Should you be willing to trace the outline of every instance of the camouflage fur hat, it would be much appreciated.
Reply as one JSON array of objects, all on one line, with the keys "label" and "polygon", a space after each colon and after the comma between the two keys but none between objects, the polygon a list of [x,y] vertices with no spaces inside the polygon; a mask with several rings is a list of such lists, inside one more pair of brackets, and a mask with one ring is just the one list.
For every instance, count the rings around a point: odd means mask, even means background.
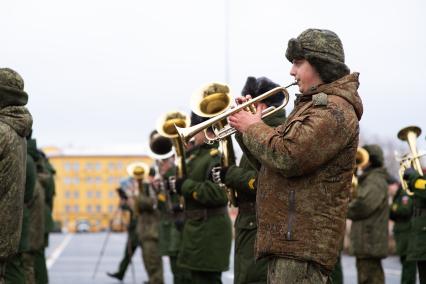
[{"label": "camouflage fur hat", "polygon": [[379,145],[375,144],[369,144],[371,145],[366,145],[362,147],[368,152],[369,156],[369,161],[371,165],[371,167],[375,168],[376,167],[382,167],[384,163],[384,156],[383,151]]},{"label": "camouflage fur hat", "polygon": [[345,57],[342,43],[338,36],[332,31],[320,29],[307,29],[296,38],[293,38],[289,40],[286,52],[286,57],[291,63],[295,59],[306,59],[316,69],[324,83],[330,83],[350,73],[349,69],[345,64]]},{"label": "camouflage fur hat", "polygon": [[[257,78],[249,76],[251,77],[248,77],[244,86],[241,92],[241,96],[251,95],[253,99],[258,96],[279,86],[279,85],[269,79],[265,77],[261,77]],[[262,101],[269,106],[277,106],[281,105],[284,99],[284,94],[281,92]]]},{"label": "camouflage fur hat", "polygon": [[0,85],[17,89],[22,91],[24,88],[24,82],[22,77],[15,71],[9,68],[0,68]]}]

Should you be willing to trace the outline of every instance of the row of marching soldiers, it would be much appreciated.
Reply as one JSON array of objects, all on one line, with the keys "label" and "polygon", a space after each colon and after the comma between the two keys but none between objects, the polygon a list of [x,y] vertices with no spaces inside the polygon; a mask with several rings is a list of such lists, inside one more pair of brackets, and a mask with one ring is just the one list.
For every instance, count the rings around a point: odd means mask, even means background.
[{"label": "row of marching soldiers", "polygon": [[18,73],[9,68],[0,68],[0,205],[0,283],[19,284],[23,283],[30,284],[44,284],[49,282],[45,256],[45,250],[49,242],[49,233],[55,228],[52,216],[55,188],[54,177],[55,171],[44,152],[37,148],[36,140],[32,136],[32,116],[25,106],[28,100],[28,96],[24,89],[24,81]]}]

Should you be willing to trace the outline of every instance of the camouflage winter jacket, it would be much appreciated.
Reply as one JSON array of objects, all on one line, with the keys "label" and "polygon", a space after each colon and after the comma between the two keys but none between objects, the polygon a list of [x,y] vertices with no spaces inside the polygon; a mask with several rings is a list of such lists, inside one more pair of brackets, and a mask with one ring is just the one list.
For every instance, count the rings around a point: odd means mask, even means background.
[{"label": "camouflage winter jacket", "polygon": [[269,256],[293,258],[305,261],[312,261],[331,271],[337,259],[345,228],[345,222],[359,133],[359,120],[362,114],[362,102],[357,92],[358,86],[358,73],[353,73],[329,84],[322,85],[310,93],[299,95],[292,112],[284,124],[274,129],[261,122],[251,125],[243,135],[243,141],[252,158],[259,160],[261,164],[257,184],[257,198],[258,230],[256,242],[256,257],[260,258]]},{"label": "camouflage winter jacket", "polygon": [[17,252],[20,238],[23,214],[23,201],[25,186],[26,152],[27,152],[25,136],[29,133],[32,125],[32,119],[30,114],[24,106],[28,98],[26,93],[7,87],[0,85],[0,261],[9,257]]}]

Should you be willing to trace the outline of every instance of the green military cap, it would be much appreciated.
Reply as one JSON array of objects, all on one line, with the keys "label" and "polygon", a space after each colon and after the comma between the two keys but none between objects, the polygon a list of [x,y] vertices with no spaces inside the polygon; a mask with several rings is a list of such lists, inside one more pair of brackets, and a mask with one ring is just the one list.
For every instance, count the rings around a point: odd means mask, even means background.
[{"label": "green military cap", "polygon": [[17,89],[22,91],[24,88],[24,82],[22,77],[15,71],[9,68],[0,68],[0,85],[1,85]]},{"label": "green military cap", "polygon": [[384,156],[383,151],[379,145],[375,144],[369,144],[371,145],[366,145],[362,147],[368,152],[369,156],[369,161],[372,165],[374,167],[378,167],[383,166],[384,162]]}]

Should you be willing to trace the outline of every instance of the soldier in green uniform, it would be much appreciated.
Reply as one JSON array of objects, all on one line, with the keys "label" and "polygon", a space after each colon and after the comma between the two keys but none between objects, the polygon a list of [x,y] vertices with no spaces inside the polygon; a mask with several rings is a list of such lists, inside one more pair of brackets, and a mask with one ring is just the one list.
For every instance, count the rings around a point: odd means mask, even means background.
[{"label": "soldier in green uniform", "polygon": [[414,194],[413,198],[414,212],[411,222],[411,230],[410,241],[408,250],[407,261],[416,261],[419,273],[420,283],[425,284],[426,282],[426,175],[422,176],[417,172],[409,168],[404,174],[404,178],[407,182],[410,189]]},{"label": "soldier in green uniform", "polygon": [[119,265],[118,271],[113,273],[107,272],[107,275],[113,278],[115,278],[121,281],[124,277],[128,266],[132,258],[134,253],[139,245],[139,240],[136,229],[137,225],[137,220],[134,213],[132,208],[128,203],[129,198],[126,193],[124,189],[120,187],[121,188],[116,189],[120,199],[120,209],[124,211],[128,211],[130,216],[127,231],[128,235],[127,240],[125,245],[123,257]]},{"label": "soldier in green uniform", "polygon": [[407,261],[408,247],[410,242],[411,224],[411,217],[413,213],[413,199],[403,190],[400,184],[394,198],[390,208],[390,219],[394,221],[393,231],[396,244],[396,253],[400,256],[400,260],[402,265],[401,284],[416,284],[416,265],[415,261]]},{"label": "soldier in green uniform", "polygon": [[[238,214],[234,223],[235,233],[234,268],[234,283],[238,284],[249,283],[266,283],[267,279],[267,259],[255,261],[254,250],[254,246],[257,229],[255,204],[256,200],[256,181],[258,166],[250,163],[245,154],[243,154],[239,166],[233,165],[229,167],[223,167],[220,173],[221,179],[228,187],[233,189],[235,193],[236,206],[238,207]],[[244,86],[241,92],[242,96],[250,95],[254,98],[274,88],[280,86],[265,77],[256,78],[254,77],[248,77]],[[285,122],[285,111],[281,110],[263,120],[272,128]],[[284,95],[274,95],[261,103],[268,107],[273,106],[277,107],[283,103]]]},{"label": "soldier in green uniform", "polygon": [[38,178],[43,189],[44,200],[44,208],[43,212],[44,216],[44,224],[43,245],[41,248],[34,251],[34,265],[36,281],[37,284],[44,284],[49,282],[45,256],[45,250],[48,245],[49,241],[49,234],[54,228],[54,223],[52,214],[53,210],[53,203],[55,192],[54,174],[56,172],[43,151],[39,150],[39,154],[40,158],[37,162]]},{"label": "soldier in green uniform", "polygon": [[160,214],[157,208],[157,203],[156,194],[151,187],[149,183],[143,181],[143,174],[137,172],[137,168],[136,166],[134,173],[138,186],[139,193],[136,197],[135,204],[135,210],[137,217],[137,230],[140,244],[142,251],[142,257],[149,280],[147,283],[152,284],[163,284],[163,270],[162,259],[159,250],[159,230]]},{"label": "soldier in green uniform", "polygon": [[12,259],[18,252],[21,240],[21,234],[24,210],[24,204],[26,160],[27,151],[26,144],[26,136],[30,133],[32,124],[32,119],[31,115],[25,106],[28,100],[28,96],[24,89],[24,82],[21,76],[14,70],[7,68],[0,68],[0,184],[0,209],[1,207],[0,219],[0,284],[5,284],[5,279],[7,262]]},{"label": "soldier in green uniform", "polygon": [[177,265],[177,259],[182,237],[182,216],[183,210],[180,203],[180,198],[174,187],[175,174],[176,170],[173,157],[157,161],[160,178],[154,182],[158,196],[158,207],[161,216],[160,223],[159,245],[161,255],[169,256],[170,263],[173,276],[173,283],[180,284],[191,283],[191,275],[189,270]]},{"label": "soldier in green uniform", "polygon": [[351,243],[350,250],[351,254],[355,255],[358,275],[358,283],[384,283],[384,274],[381,262],[381,259],[386,257],[388,252],[388,222],[389,216],[388,193],[388,186],[387,182],[388,174],[384,166],[383,152],[379,145],[367,145],[363,147],[369,153],[369,161],[363,170],[362,174],[359,178],[359,184],[356,189],[356,198],[352,200],[349,205],[348,216],[352,221],[350,236]]},{"label": "soldier in green uniform", "polygon": [[15,257],[8,262],[6,268],[6,283],[14,284],[25,283],[25,272],[23,262],[23,258],[22,254],[28,251],[29,247],[28,241],[29,219],[29,213],[28,206],[33,198],[33,194],[36,182],[36,165],[33,156],[37,156],[37,150],[35,140],[31,139],[31,133],[27,138],[27,150],[26,171],[25,192],[24,196],[23,219],[21,237],[18,253]]},{"label": "soldier in green uniform", "polygon": [[[220,164],[220,158],[218,149],[216,144],[208,145],[204,143],[204,133],[200,132],[194,136],[193,144],[186,154],[187,177],[176,181],[176,190],[185,198],[185,224],[183,229],[182,242],[181,248],[178,257],[178,265],[191,270],[191,283],[198,284],[221,283],[221,272],[229,269],[229,259],[232,237],[232,231],[231,222],[227,208],[228,199],[226,193],[216,184],[209,180],[210,172],[213,167]],[[191,126],[199,123],[204,120],[192,112],[191,119]]]}]

